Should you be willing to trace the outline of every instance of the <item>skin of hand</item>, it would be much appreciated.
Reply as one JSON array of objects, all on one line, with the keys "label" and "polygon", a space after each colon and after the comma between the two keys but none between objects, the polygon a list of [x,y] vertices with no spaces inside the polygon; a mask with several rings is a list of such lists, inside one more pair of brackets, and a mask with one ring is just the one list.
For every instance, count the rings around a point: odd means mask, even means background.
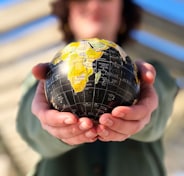
[{"label": "skin of hand", "polygon": [[43,129],[47,131],[52,135],[62,141],[70,145],[78,145],[78,144],[94,142],[97,138],[97,134],[92,122],[93,121],[88,118],[84,117],[85,118],[79,118],[74,115],[74,114],[67,112],[60,112],[56,110],[52,109],[50,109],[50,107],[46,99],[44,89],[44,80],[46,76],[46,74],[48,70],[48,64],[37,64],[32,70],[32,72],[35,77],[39,81],[32,104],[32,113],[39,119]]},{"label": "skin of hand", "polygon": [[44,80],[46,76],[48,69],[48,64],[39,64],[35,66],[32,70],[32,72],[35,77],[39,81],[35,95],[32,104],[32,113],[39,119],[43,129],[49,132],[53,136],[70,145],[78,145],[84,143],[88,143],[96,141],[97,139],[103,141],[122,141],[143,129],[145,125],[149,123],[151,116],[152,112],[157,108],[158,104],[158,98],[155,90],[153,86],[156,74],[155,70],[153,66],[147,63],[142,61],[135,62],[136,63],[140,72],[141,78],[141,91],[140,96],[138,102],[134,105],[128,107],[126,106],[121,106],[114,108],[112,112],[103,114],[99,119],[99,125],[94,125],[91,119],[86,117],[78,118],[74,114],[67,112],[60,112],[56,110],[50,108],[45,96],[44,87]]},{"label": "skin of hand", "polygon": [[111,114],[109,113],[104,114],[100,117],[99,122],[100,123],[97,128],[98,139],[102,141],[122,141],[126,139],[132,135],[135,134],[145,127],[145,125],[149,123],[151,116],[152,112],[157,108],[158,104],[158,99],[157,94],[153,86],[154,80],[155,80],[156,72],[153,66],[145,62],[141,61],[137,61],[136,63],[140,72],[141,85],[141,89],[140,96],[138,101],[135,105],[129,106],[121,106],[114,108]]}]

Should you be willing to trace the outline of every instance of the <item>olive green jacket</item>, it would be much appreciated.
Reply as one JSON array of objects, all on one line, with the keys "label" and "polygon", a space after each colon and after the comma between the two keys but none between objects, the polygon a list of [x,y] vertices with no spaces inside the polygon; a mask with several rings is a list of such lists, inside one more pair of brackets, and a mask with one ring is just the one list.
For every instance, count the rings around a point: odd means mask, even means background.
[{"label": "olive green jacket", "polygon": [[25,141],[35,150],[41,155],[42,159],[38,164],[34,175],[41,176],[93,176],[97,175],[102,176],[165,176],[165,170],[163,164],[163,157],[162,138],[166,124],[171,113],[175,96],[178,89],[174,79],[172,78],[164,67],[157,63],[153,63],[157,71],[157,75],[155,85],[159,98],[159,107],[153,112],[150,123],[144,127],[144,129],[123,142],[103,142],[97,141],[93,143],[76,146],[71,146],[62,142],[50,135],[47,131],[43,130],[38,119],[31,113],[31,105],[37,84],[36,80],[31,76],[26,80],[24,86],[25,90],[24,95],[20,103],[20,107],[17,118],[17,129]]}]

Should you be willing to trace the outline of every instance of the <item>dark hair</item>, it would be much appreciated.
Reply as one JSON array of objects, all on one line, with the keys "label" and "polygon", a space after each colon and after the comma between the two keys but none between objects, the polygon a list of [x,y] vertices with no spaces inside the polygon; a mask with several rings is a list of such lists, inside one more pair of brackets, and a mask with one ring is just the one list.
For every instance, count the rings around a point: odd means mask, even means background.
[{"label": "dark hair", "polygon": [[[124,21],[122,26],[119,31],[117,38],[117,43],[121,44],[129,40],[130,40],[130,31],[138,27],[140,23],[141,19],[141,8],[132,1],[134,0],[124,0],[124,6],[122,12],[122,18]],[[52,14],[56,16],[59,20],[60,24],[60,30],[62,31],[63,35],[63,39],[67,42],[73,41],[74,37],[71,31],[70,30],[68,23],[68,12],[69,14],[68,4],[69,0],[56,0],[56,1],[52,3]]]}]

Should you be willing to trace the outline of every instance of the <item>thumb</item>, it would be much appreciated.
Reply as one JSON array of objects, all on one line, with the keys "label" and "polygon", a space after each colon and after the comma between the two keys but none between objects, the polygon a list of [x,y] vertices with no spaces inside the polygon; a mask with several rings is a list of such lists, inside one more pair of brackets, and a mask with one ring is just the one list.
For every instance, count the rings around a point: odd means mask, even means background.
[{"label": "thumb", "polygon": [[156,71],[154,67],[150,64],[146,62],[142,61],[136,61],[136,64],[138,68],[140,75],[140,77],[141,81],[149,84],[153,84],[155,80],[156,75]]},{"label": "thumb", "polygon": [[42,63],[35,65],[32,69],[32,73],[37,80],[42,80],[46,78],[47,73],[49,70],[49,63]]}]

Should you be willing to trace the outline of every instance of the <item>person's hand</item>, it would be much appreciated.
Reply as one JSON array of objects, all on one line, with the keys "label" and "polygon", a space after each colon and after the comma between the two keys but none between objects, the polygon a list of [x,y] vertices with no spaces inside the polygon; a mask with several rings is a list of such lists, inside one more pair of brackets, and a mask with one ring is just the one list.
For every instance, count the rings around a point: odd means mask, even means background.
[{"label": "person's hand", "polygon": [[140,61],[136,63],[140,72],[141,78],[141,89],[140,96],[138,101],[135,105],[129,106],[120,106],[113,109],[111,113],[102,114],[99,120],[99,124],[97,128],[98,139],[102,141],[122,141],[126,139],[132,135],[135,134],[145,127],[145,125],[149,123],[151,116],[152,112],[157,108],[158,104],[158,98],[155,90],[153,86],[156,74],[155,70],[152,65],[149,64],[141,61]]},{"label": "person's hand", "polygon": [[64,142],[70,145],[76,145],[89,142],[94,142],[97,138],[96,130],[93,126],[93,122],[88,118],[87,117],[81,118],[76,117],[74,114],[67,112],[60,112],[56,110],[52,109],[50,109],[50,107],[46,99],[44,91],[44,80],[46,76],[46,74],[48,70],[48,64],[40,64],[35,66],[32,70],[32,72],[36,79],[40,80],[39,81],[35,95],[32,104],[32,112],[39,120],[41,124],[42,128],[55,137]]}]

